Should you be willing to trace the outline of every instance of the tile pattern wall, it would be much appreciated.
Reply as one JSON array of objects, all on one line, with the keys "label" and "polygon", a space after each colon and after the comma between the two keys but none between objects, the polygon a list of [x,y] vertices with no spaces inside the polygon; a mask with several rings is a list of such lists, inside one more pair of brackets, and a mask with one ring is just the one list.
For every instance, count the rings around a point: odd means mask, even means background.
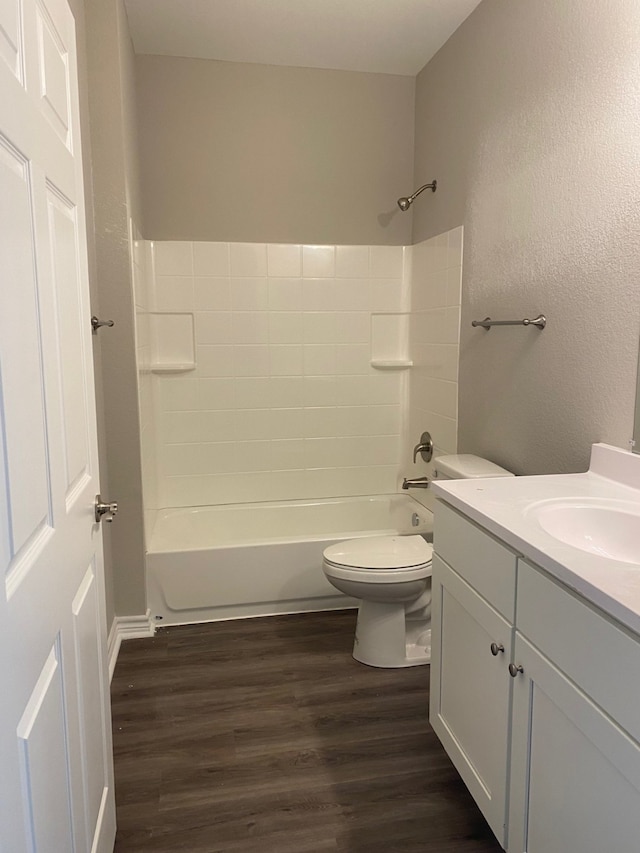
[{"label": "tile pattern wall", "polygon": [[158,486],[154,507],[163,507],[339,496],[396,492],[398,483],[405,373],[380,371],[370,367],[371,314],[408,310],[407,276],[403,276],[408,248],[377,246],[313,246],[224,243],[156,242],[153,246],[155,274],[153,310],[164,312],[194,312],[197,368],[192,372],[155,376],[157,395],[156,409]]},{"label": "tile pattern wall", "polygon": [[[457,453],[458,411],[458,379],[463,233],[461,226],[411,247],[411,262],[409,354],[413,362],[409,382],[409,397],[403,453],[403,470],[413,476],[431,475],[434,464],[426,465],[419,457],[416,466],[412,462],[412,449],[425,429],[431,433],[435,448],[435,455]],[[412,495],[429,506],[432,493],[412,491]]]},{"label": "tile pattern wall", "polygon": [[153,523],[152,512],[158,505],[156,428],[156,412],[154,386],[155,377],[150,371],[151,359],[151,336],[149,311],[152,307],[152,263],[151,244],[142,239],[135,225],[131,222],[132,238],[132,276],[134,291],[136,347],[137,362],[142,472],[143,502],[145,513],[145,535],[148,542]]}]

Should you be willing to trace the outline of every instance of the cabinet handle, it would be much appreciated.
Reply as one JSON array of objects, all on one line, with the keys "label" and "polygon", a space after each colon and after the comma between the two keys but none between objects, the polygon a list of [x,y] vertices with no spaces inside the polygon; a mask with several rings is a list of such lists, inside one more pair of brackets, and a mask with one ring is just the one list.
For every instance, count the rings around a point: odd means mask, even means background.
[{"label": "cabinet handle", "polygon": [[510,663],[508,667],[509,673],[514,679],[517,675],[522,673],[525,671],[521,665],[515,665],[514,663]]},{"label": "cabinet handle", "polygon": [[499,646],[496,642],[492,642],[490,646],[491,655],[496,656],[500,653],[504,653],[504,647],[501,643]]}]

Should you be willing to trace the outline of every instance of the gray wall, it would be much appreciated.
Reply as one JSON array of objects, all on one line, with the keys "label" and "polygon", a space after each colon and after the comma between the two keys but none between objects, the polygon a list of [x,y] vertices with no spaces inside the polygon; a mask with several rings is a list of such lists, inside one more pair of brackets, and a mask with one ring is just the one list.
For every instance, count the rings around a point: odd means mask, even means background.
[{"label": "gray wall", "polygon": [[414,78],[398,76],[246,64],[157,56],[138,56],[137,63],[140,151],[143,198],[143,232],[148,239],[169,240],[371,244],[404,244],[410,240],[411,215],[399,213],[394,200],[412,190]]},{"label": "gray wall", "polygon": [[[93,216],[93,194],[91,145],[89,121],[89,101],[85,13],[83,0],[70,0],[69,4],[76,22],[76,36],[81,129],[83,156],[84,188],[91,311],[100,316]],[[93,337],[95,386],[97,417],[98,445],[100,470],[100,484],[104,495],[109,493],[106,452],[106,432],[102,375],[102,363],[101,340],[98,336]],[[107,630],[109,629],[115,615],[113,572],[111,548],[111,529],[105,525],[103,531]]]},{"label": "gray wall", "polygon": [[144,550],[138,405],[134,328],[134,314],[128,222],[130,215],[139,217],[139,197],[133,115],[134,111],[133,54],[121,0],[85,0],[89,103],[90,149],[92,168],[93,221],[95,244],[94,288],[97,301],[92,304],[103,317],[115,319],[115,328],[100,331],[101,373],[98,379],[104,402],[103,418],[102,473],[106,495],[119,503],[119,514],[110,531],[113,587],[113,609],[117,615],[137,615],[145,612]]},{"label": "gray wall", "polygon": [[[413,242],[463,223],[465,232],[460,388],[460,450],[484,455],[520,473],[566,472],[586,469],[590,442],[603,441],[626,447],[632,431],[640,313],[640,111],[640,6],[636,0],[527,0],[484,0],[417,78],[415,170],[416,183],[435,176],[439,182],[437,195],[426,194],[414,204]],[[474,317],[521,318],[541,311],[549,317],[547,330],[515,329],[472,330],[470,323]]]}]

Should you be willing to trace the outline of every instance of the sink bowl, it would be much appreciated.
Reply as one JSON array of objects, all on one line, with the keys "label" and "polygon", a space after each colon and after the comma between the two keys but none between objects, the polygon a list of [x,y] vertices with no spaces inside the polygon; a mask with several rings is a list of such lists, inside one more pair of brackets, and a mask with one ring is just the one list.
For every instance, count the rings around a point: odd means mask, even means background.
[{"label": "sink bowl", "polygon": [[640,565],[640,505],[634,503],[621,501],[578,501],[563,500],[546,502],[530,508],[528,515],[532,516],[546,533],[563,543],[595,555],[622,562]]}]

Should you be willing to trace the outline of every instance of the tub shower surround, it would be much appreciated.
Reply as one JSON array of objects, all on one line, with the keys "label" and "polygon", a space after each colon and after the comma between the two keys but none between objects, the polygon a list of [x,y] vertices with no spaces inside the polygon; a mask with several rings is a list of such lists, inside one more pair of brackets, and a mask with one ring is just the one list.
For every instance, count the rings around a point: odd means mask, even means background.
[{"label": "tub shower surround", "polygon": [[[399,496],[406,519],[389,521],[396,505],[400,474],[415,474],[410,452],[422,430],[430,429],[439,453],[457,451],[457,380],[462,232],[461,228],[412,247],[267,245],[263,244],[156,242],[141,252],[138,273],[146,269],[149,288],[138,295],[143,448],[148,527],[147,588],[152,615],[167,624],[342,607],[354,604],[330,587],[321,570],[323,547],[342,539],[400,530],[415,532],[410,519],[430,499],[424,493]],[[326,519],[329,505],[337,519],[315,532],[313,524]],[[293,517],[303,519],[295,532],[287,527]],[[270,535],[258,535],[260,519],[266,524]],[[231,518],[236,535],[229,541]]]},{"label": "tub shower surround", "polygon": [[141,452],[145,539],[147,546],[150,539],[158,503],[157,460],[157,445],[155,423],[156,410],[154,388],[154,377],[151,372],[152,354],[152,344],[150,322],[152,303],[152,286],[153,280],[152,267],[151,244],[143,240],[135,224],[131,221],[132,267],[132,277],[134,292],[136,346]]},{"label": "tub shower surround", "polygon": [[[403,472],[408,476],[432,475],[438,455],[457,453],[458,417],[458,378],[461,302],[463,228],[459,227],[412,246],[410,297],[410,312],[408,353],[412,366],[409,376],[408,406],[404,421],[402,458],[404,462]],[[412,464],[412,449],[425,429],[430,431],[434,444],[434,459],[429,463],[424,463],[418,455],[417,464]],[[431,490],[411,492],[417,500],[432,508],[433,502]]]},{"label": "tub shower surround", "polygon": [[409,250],[402,247],[265,245],[261,244],[156,242],[151,249],[154,257],[153,310],[159,314],[193,314],[195,333],[195,368],[155,374],[158,473],[157,508],[387,493],[396,492],[400,458],[401,417],[405,384],[403,372],[371,367],[371,330],[373,315],[401,313],[409,307],[404,271]]}]

